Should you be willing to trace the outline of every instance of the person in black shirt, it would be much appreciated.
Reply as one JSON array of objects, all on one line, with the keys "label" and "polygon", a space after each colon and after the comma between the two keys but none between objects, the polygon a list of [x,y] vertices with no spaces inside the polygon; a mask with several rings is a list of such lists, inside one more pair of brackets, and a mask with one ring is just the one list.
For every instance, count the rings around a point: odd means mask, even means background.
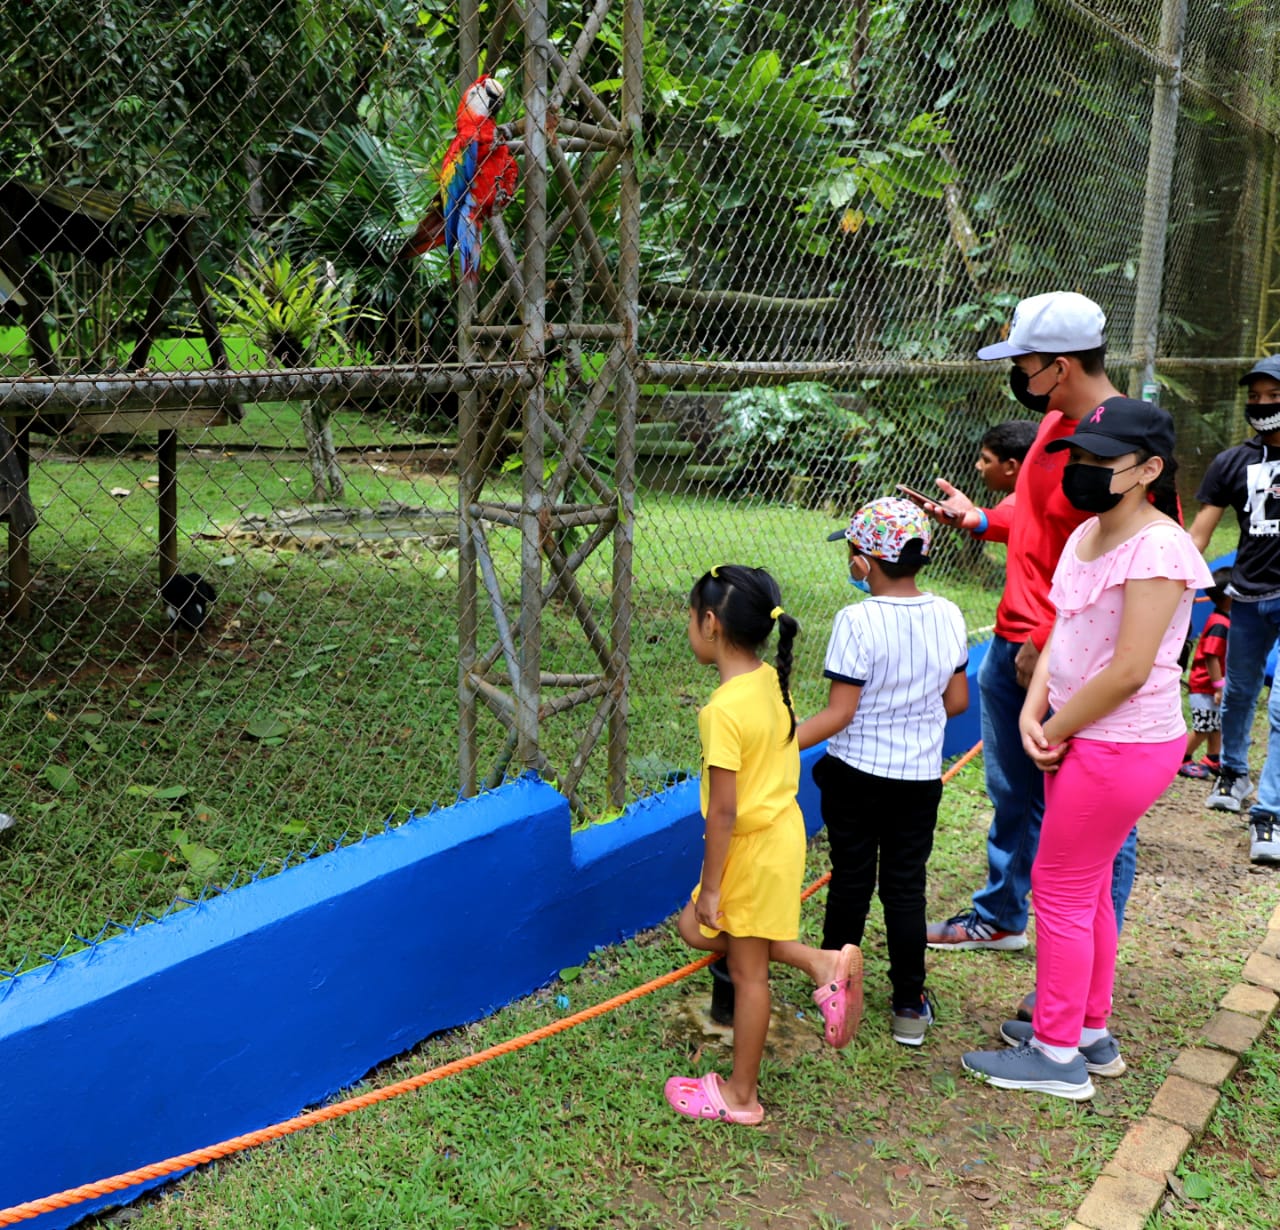
[{"label": "person in black shirt", "polygon": [[[1280,355],[1260,359],[1241,381],[1247,388],[1246,417],[1257,436],[1218,455],[1211,464],[1196,495],[1202,506],[1189,531],[1202,553],[1227,507],[1235,509],[1241,536],[1228,592],[1233,600],[1222,705],[1222,769],[1206,806],[1238,814],[1253,791],[1247,763],[1252,719],[1263,681],[1267,658],[1280,633],[1280,359]],[[1280,863],[1280,689],[1272,689],[1268,707],[1270,734],[1255,801],[1250,811],[1251,860],[1258,863]]]}]

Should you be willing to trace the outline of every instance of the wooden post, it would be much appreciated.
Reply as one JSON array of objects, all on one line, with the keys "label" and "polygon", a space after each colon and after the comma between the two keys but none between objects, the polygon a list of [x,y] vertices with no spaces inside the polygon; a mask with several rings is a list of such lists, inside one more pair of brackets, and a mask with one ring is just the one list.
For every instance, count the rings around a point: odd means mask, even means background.
[{"label": "wooden post", "polygon": [[161,258],[160,265],[138,339],[128,365],[131,370],[139,370],[145,366],[162,319],[164,310],[173,294],[181,268],[181,261],[174,241],[172,237]]},{"label": "wooden post", "polygon": [[158,434],[157,458],[160,483],[157,497],[158,519],[158,550],[159,578],[161,585],[177,572],[177,476],[178,434],[176,430],[161,430]]},{"label": "wooden post", "polygon": [[[215,370],[230,370],[230,365],[210,296],[200,271],[198,261],[190,241],[192,218],[182,218],[173,225],[173,244],[177,249],[179,259],[186,269],[188,290],[195,306],[197,315],[209,352],[212,365]],[[238,404],[229,404],[226,411],[237,421],[242,417],[242,407]]]},{"label": "wooden post", "polygon": [[[6,616],[15,622],[25,624],[30,622],[31,610],[30,587],[31,577],[29,535],[15,531],[12,519],[9,524],[7,570],[8,588]],[[30,436],[29,420],[20,420],[15,423],[12,435],[15,456],[22,474],[24,486],[29,488]]]},{"label": "wooden post", "polygon": [[1141,244],[1135,302],[1131,352],[1141,363],[1141,368],[1130,373],[1129,395],[1155,401],[1158,396],[1155,369],[1166,245],[1168,236],[1181,78],[1181,62],[1187,12],[1187,0],[1163,0],[1159,52],[1170,68],[1157,71],[1154,84]]}]

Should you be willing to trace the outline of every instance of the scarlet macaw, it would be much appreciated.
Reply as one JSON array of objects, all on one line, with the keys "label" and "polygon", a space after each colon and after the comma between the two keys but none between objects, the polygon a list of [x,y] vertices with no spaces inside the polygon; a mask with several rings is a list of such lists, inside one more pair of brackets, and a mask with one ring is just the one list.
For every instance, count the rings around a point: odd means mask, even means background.
[{"label": "scarlet macaw", "polygon": [[419,255],[444,243],[449,253],[459,252],[462,277],[476,282],[480,265],[483,221],[496,209],[503,209],[515,194],[518,171],[517,162],[504,142],[495,144],[496,130],[494,118],[504,99],[505,90],[495,78],[483,74],[464,91],[456,114],[456,133],[446,153],[440,173],[442,209],[433,209],[421,222],[404,250],[406,255]]}]

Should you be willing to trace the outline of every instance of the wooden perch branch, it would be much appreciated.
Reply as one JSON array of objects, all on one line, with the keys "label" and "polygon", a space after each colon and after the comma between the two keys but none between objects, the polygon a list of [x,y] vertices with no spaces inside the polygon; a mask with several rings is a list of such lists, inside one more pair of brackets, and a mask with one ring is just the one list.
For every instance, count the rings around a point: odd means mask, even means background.
[{"label": "wooden perch branch", "polygon": [[471,364],[450,367],[405,365],[358,368],[307,368],[249,372],[203,371],[171,375],[47,376],[0,379],[0,412],[6,415],[40,413],[101,413],[126,410],[164,411],[222,407],[229,403],[268,402],[334,398],[346,395],[366,397],[401,391],[451,392],[516,384],[531,386],[535,377],[525,363],[514,362],[497,365]]},{"label": "wooden perch branch", "polygon": [[573,49],[561,68],[559,78],[549,97],[549,108],[558,110],[563,102],[571,83],[576,79],[580,79],[581,68],[587,54],[592,47],[611,6],[611,0],[597,0],[593,10],[585,22]]},{"label": "wooden perch branch", "polygon": [[665,283],[653,283],[641,287],[641,302],[666,307],[720,307],[748,311],[768,311],[783,314],[802,315],[832,310],[841,303],[839,297],[829,297],[798,299],[762,295],[749,292],[722,290],[701,290]]}]

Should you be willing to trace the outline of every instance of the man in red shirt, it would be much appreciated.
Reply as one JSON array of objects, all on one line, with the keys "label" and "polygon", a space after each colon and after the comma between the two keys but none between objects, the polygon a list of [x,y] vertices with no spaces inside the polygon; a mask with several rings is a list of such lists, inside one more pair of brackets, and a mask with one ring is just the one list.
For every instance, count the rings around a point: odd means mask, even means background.
[{"label": "man in red shirt", "polygon": [[[927,929],[930,948],[1015,950],[1025,947],[1031,868],[1037,849],[1044,804],[1043,775],[1023,751],[1018,719],[1033,669],[1052,628],[1055,614],[1048,597],[1053,574],[1068,535],[1090,515],[1070,505],[1061,486],[1068,451],[1045,453],[1046,446],[1074,432],[1078,421],[1108,398],[1120,395],[1105,373],[1105,315],[1095,302],[1074,292],[1054,292],[1022,300],[1016,308],[1007,341],[983,348],[977,355],[984,360],[1011,359],[1010,385],[1018,401],[1045,416],[1017,477],[1014,501],[983,511],[947,481],[935,480],[945,497],[924,508],[942,524],[963,528],[983,540],[1007,543],[1006,583],[996,616],[995,633],[978,672],[986,786],[994,811],[988,837],[988,878],[969,908]],[[1117,921],[1122,921],[1136,866],[1136,828],[1112,868]]]}]

